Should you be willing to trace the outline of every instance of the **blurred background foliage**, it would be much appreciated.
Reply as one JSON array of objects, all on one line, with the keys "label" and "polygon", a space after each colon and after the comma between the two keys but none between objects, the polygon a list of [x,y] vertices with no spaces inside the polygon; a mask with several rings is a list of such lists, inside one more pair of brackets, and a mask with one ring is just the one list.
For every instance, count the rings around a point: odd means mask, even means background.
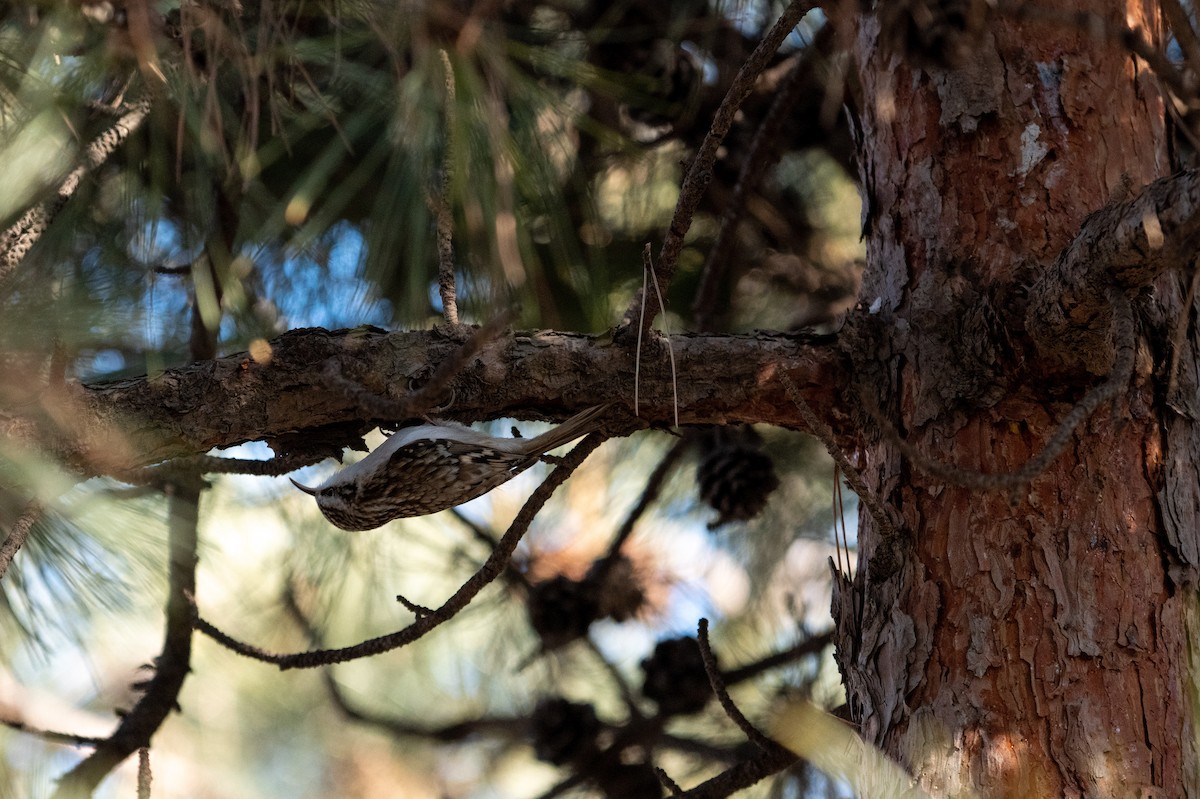
[{"label": "blurred background foliage", "polygon": [[[0,354],[11,382],[5,404],[36,403],[32,376],[56,372],[88,383],[162,371],[198,357],[231,354],[297,326],[423,328],[440,321],[434,211],[444,184],[452,211],[460,312],[472,323],[518,307],[516,326],[600,332],[614,325],[642,282],[642,246],[661,243],[686,168],[737,70],[782,8],[766,1],[617,2],[252,0],[51,2],[0,3],[0,226],[16,231],[29,208],[50,208],[52,220],[15,267],[0,266]],[[177,714],[154,740],[155,797],[391,796],[538,797],[574,773],[536,758],[537,703],[555,695],[594,707],[603,738],[655,706],[638,692],[656,640],[694,634],[698,617],[710,617],[722,669],[736,669],[826,628],[833,517],[856,512],[835,502],[833,468],[819,446],[786,431],[764,430],[729,441],[689,432],[663,490],[622,550],[639,592],[625,619],[585,622],[586,637],[547,650],[546,621],[531,624],[531,598],[556,577],[583,582],[676,438],[652,432],[605,444],[538,518],[511,572],[456,619],[413,647],[325,672],[280,672],[199,642]],[[828,330],[856,295],[862,252],[843,57],[830,25],[815,11],[791,35],[737,116],[682,254],[663,323],[672,331]],[[78,485],[54,464],[0,441],[0,529],[7,529],[30,494],[51,505],[0,585],[0,717],[85,735],[106,735],[161,638],[167,505],[160,494],[101,477]],[[206,613],[268,650],[305,649],[314,635],[339,646],[399,628],[412,619],[394,595],[435,607],[477,567],[544,471],[534,470],[497,493],[450,513],[350,535],[332,529],[283,479],[216,477],[202,499],[199,597]],[[626,766],[652,761],[689,786],[743,754],[741,737],[712,702],[666,726],[678,745],[629,747]],[[0,797],[46,796],[79,752],[23,733],[0,731]],[[734,687],[734,697],[753,719],[796,691],[832,707],[841,701],[828,652],[795,661]],[[138,103],[150,104],[146,118],[60,202],[62,181]],[[837,790],[801,768],[755,789],[758,795],[798,796]],[[775,489],[740,513],[738,481]],[[580,779],[572,795],[639,795]],[[715,301],[694,304],[705,271],[718,276]],[[99,795],[128,795],[131,763]],[[783,95],[790,100],[759,145],[754,138]],[[269,458],[267,448],[246,444],[239,455]]]}]

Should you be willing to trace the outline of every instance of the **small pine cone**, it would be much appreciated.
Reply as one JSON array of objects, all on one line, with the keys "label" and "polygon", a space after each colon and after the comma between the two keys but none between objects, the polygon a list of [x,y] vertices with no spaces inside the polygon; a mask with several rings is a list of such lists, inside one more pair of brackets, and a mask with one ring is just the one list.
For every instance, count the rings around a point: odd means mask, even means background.
[{"label": "small pine cone", "polygon": [[642,661],[641,666],[645,674],[642,694],[657,703],[661,713],[665,715],[696,713],[703,709],[713,694],[697,639],[689,636],[659,641],[652,656]]},{"label": "small pine cone", "polygon": [[623,554],[619,554],[612,558],[602,558],[593,563],[583,581],[593,587],[593,595],[597,598],[599,618],[611,618],[618,622],[623,622],[634,616],[645,603],[646,598],[642,582],[631,560]]},{"label": "small pine cone", "polygon": [[615,763],[610,767],[595,775],[594,779],[601,789],[605,799],[660,799],[663,794],[663,787],[653,766],[647,763]]},{"label": "small pine cone", "polygon": [[761,449],[761,438],[749,427],[738,430],[715,429],[702,445],[705,449],[697,469],[697,477],[701,498],[720,513],[719,518],[708,526],[714,528],[731,521],[744,521],[757,516],[765,506],[769,496],[779,485],[772,460]]},{"label": "small pine cone", "polygon": [[560,697],[554,697],[541,700],[533,712],[531,719],[533,745],[537,759],[556,765],[563,765],[597,751],[596,739],[601,726],[592,705],[572,702]]},{"label": "small pine cone", "polygon": [[591,623],[599,617],[598,603],[592,585],[560,575],[533,586],[527,599],[527,611],[530,623],[541,639],[544,649],[553,650],[585,635]]}]

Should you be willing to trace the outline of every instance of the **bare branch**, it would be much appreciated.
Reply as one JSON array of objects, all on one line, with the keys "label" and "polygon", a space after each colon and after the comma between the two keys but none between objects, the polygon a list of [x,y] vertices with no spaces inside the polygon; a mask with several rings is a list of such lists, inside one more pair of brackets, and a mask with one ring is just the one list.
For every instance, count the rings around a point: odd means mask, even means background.
[{"label": "bare branch", "polygon": [[754,678],[769,670],[790,664],[802,658],[819,653],[833,643],[834,636],[832,631],[805,639],[788,649],[775,653],[743,666],[721,672],[721,677],[726,686],[731,686]]},{"label": "bare branch", "polygon": [[[332,667],[325,667],[322,676],[324,685],[332,703],[346,718],[381,730],[396,736],[425,738],[449,743],[462,740],[472,735],[482,733],[496,733],[513,737],[523,733],[527,719],[520,717],[487,717],[460,721],[442,725],[414,724],[398,718],[385,716],[365,710],[349,700],[335,676]],[[301,609],[296,595],[294,580],[289,579],[282,598],[285,611],[301,628],[311,643],[318,647],[323,647],[323,638],[310,619]]]},{"label": "bare branch", "polygon": [[[337,361],[331,360],[327,362],[322,374],[327,384],[342,391],[361,408],[363,412],[376,419],[401,420],[422,414],[443,400],[442,396],[450,384],[482,350],[502,333],[514,315],[511,309],[503,312],[485,324],[475,329],[450,356],[441,361],[425,384],[405,398],[395,401],[376,395],[357,383],[344,377],[339,370]],[[446,404],[453,403],[453,393],[450,399]]]},{"label": "bare branch", "polygon": [[19,549],[23,546],[33,525],[41,518],[43,510],[42,505],[35,500],[26,504],[21,514],[11,526],[5,539],[0,544],[0,581],[4,578],[7,570]]},{"label": "bare branch", "polygon": [[137,485],[160,485],[185,475],[224,474],[237,474],[257,476],[280,476],[321,461],[324,456],[282,456],[266,460],[218,457],[220,456],[197,455],[173,460],[153,466],[113,475],[120,480]]},{"label": "bare branch", "polygon": [[780,746],[779,750],[761,753],[756,757],[739,762],[720,774],[689,790],[680,795],[686,799],[723,799],[736,793],[788,768],[797,762],[797,756]]},{"label": "bare branch", "polygon": [[725,713],[746,736],[752,742],[765,753],[785,751],[783,747],[758,730],[744,715],[732,700],[723,681],[710,645],[708,633],[708,619],[701,618],[698,625],[698,641],[706,673],[711,687]]},{"label": "bare branch", "polygon": [[[340,372],[354,375],[367,390],[380,395],[388,385],[429,373],[460,349],[461,342],[440,331],[389,333],[367,329],[334,332],[297,330],[270,341],[270,357],[258,361],[243,353],[168,370],[151,379],[143,377],[86,386],[71,383],[44,396],[58,405],[54,417],[62,427],[47,427],[44,414],[31,414],[10,403],[0,418],[0,435],[47,453],[83,475],[109,474],[251,441],[332,433],[354,441],[364,430],[364,416],[377,419],[321,377],[319,365],[332,361]],[[760,333],[734,336],[677,334],[672,337],[679,372],[690,377],[679,385],[680,420],[684,423],[760,422],[795,427],[803,425],[773,374],[785,369],[807,399],[835,429],[854,430],[848,411],[833,399],[847,380],[831,337]],[[629,403],[633,367],[626,349],[612,346],[610,337],[541,331],[514,334],[493,357],[474,359],[446,386],[454,395],[453,407],[438,415],[464,421],[503,416],[559,418],[600,402]],[[671,390],[666,354],[646,352],[642,367],[643,417],[649,422],[669,423]]]},{"label": "bare branch", "polygon": [[415,724],[399,718],[385,716],[366,710],[350,701],[338,683],[331,669],[326,667],[323,674],[323,681],[331,700],[340,713],[351,720],[398,737],[419,738],[446,743],[455,743],[476,735],[486,734],[495,735],[515,740],[525,734],[528,719],[516,716],[484,716],[441,725]]},{"label": "bare branch", "polygon": [[659,495],[666,480],[690,444],[687,440],[679,439],[663,456],[649,477],[638,501],[627,516],[611,542],[596,575],[599,582],[603,582],[604,573],[620,554],[620,550],[631,534],[637,522]]},{"label": "bare branch", "polygon": [[[732,193],[723,211],[717,236],[710,248],[702,271],[693,306],[694,321],[698,331],[714,330],[717,311],[716,303],[729,271],[732,251],[737,238],[738,224],[743,214],[747,197],[760,183],[768,167],[777,161],[780,153],[778,137],[784,122],[807,84],[803,79],[812,67],[810,59],[796,55],[794,63],[783,80],[768,111],[744,155],[741,169]],[[821,31],[827,37],[831,29],[827,27]]]},{"label": "bare branch", "polygon": [[1169,269],[1185,267],[1200,246],[1200,171],[1192,170],[1154,181],[1133,199],[1106,206],[1085,219],[1077,236],[1030,290],[1030,301],[1024,322],[1041,355],[1066,367],[1081,365],[1094,374],[1105,375],[1112,370],[1114,353],[1108,338],[1113,313],[1108,290],[1114,286],[1132,295]]},{"label": "bare branch", "polygon": [[683,796],[683,792],[679,785],[672,779],[666,771],[659,767],[655,767],[655,772],[661,782],[670,792],[673,797]]},{"label": "bare branch", "polygon": [[16,731],[31,735],[52,743],[77,746],[97,746],[106,739],[37,728],[17,720],[0,719],[0,724]]},{"label": "bare branch", "polygon": [[111,736],[99,742],[93,752],[61,778],[55,795],[56,799],[91,795],[101,780],[129,755],[148,746],[152,737],[177,705],[178,696],[190,667],[192,634],[191,623],[191,598],[194,594],[197,544],[198,503],[201,491],[201,481],[194,479],[178,482],[169,493],[169,515],[168,536],[169,556],[165,638],[161,652],[155,661],[155,670],[143,694],[122,720]]},{"label": "bare branch", "polygon": [[143,747],[138,750],[139,764],[137,778],[137,795],[138,799],[150,799],[151,795],[151,789],[152,776],[151,772],[148,747]]},{"label": "bare branch", "polygon": [[445,73],[445,102],[443,122],[445,151],[443,159],[440,194],[436,201],[436,233],[439,268],[438,284],[443,307],[443,315],[447,324],[454,326],[459,324],[457,304],[453,240],[453,217],[450,201],[456,145],[456,86],[453,69],[448,53],[443,49],[439,51]]},{"label": "bare branch", "polygon": [[[712,124],[690,166],[681,186],[678,202],[660,251],[657,282],[659,293],[665,296],[676,270],[678,257],[698,206],[712,178],[712,169],[720,145],[729,131],[741,105],[754,88],[755,82],[777,52],[783,41],[804,15],[814,7],[812,0],[793,0],[740,69],[714,116]],[[640,330],[647,331],[662,308],[656,296],[643,290],[627,310],[622,327],[627,328],[637,319],[644,302],[646,311],[640,322]]]},{"label": "bare branch", "polygon": [[1163,0],[1161,7],[1171,30],[1185,55],[1186,62],[1191,66],[1193,70],[1200,74],[1200,41],[1188,15],[1178,0]]},{"label": "bare branch", "polygon": [[454,617],[485,587],[493,581],[504,571],[516,547],[537,514],[552,494],[605,438],[598,432],[587,436],[564,457],[546,479],[532,494],[483,566],[456,591],[444,604],[402,630],[341,649],[324,649],[288,654],[272,653],[235,639],[195,613],[194,624],[197,629],[230,650],[254,659],[274,664],[284,670],[294,668],[312,668],[372,656],[407,645]]}]

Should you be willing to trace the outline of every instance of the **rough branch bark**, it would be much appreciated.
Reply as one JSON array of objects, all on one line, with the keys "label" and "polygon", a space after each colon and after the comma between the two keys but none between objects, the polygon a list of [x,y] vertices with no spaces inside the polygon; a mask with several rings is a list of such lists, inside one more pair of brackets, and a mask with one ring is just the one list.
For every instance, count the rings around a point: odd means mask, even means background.
[{"label": "rough branch bark", "polygon": [[[71,388],[45,400],[46,419],[0,415],[0,434],[46,449],[84,474],[111,473],[255,440],[266,440],[278,450],[299,451],[319,440],[348,443],[379,420],[365,419],[361,408],[321,376],[331,359],[342,375],[379,394],[395,398],[419,384],[460,345],[460,336],[444,331],[389,333],[376,329],[342,330],[309,329],[292,331],[271,342],[271,357],[258,361],[243,353],[169,370],[154,376]],[[834,429],[851,429],[836,397],[844,375],[833,343],[799,335],[763,334],[740,336],[679,335],[672,337],[679,374],[688,376],[678,385],[680,414],[683,423],[762,422],[798,428],[804,426],[774,375],[785,369],[810,404],[826,410]],[[452,399],[440,416],[468,421],[508,415],[557,418],[601,401],[629,404],[633,393],[633,354],[602,336],[544,332],[519,332],[488,347],[451,383]],[[672,392],[666,347],[652,342],[643,349],[641,369],[642,416],[649,425],[671,422]]]},{"label": "rough branch bark", "polygon": [[1106,291],[1114,285],[1131,293],[1150,285],[1160,274],[1188,263],[1200,242],[1200,172],[1188,171],[1154,181],[1133,199],[1109,204],[1086,219],[1074,239],[1033,288],[1025,324],[1040,352],[1064,368],[1081,364],[1094,374],[1106,374],[1112,367],[1113,349],[1109,340],[1112,312]]}]

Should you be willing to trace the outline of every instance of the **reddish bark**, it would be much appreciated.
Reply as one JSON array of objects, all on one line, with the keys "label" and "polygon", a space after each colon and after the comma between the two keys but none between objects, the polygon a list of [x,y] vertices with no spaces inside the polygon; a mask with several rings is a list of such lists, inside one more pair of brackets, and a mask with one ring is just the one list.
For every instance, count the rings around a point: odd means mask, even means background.
[{"label": "reddish bark", "polygon": [[[1077,432],[1066,452],[1028,488],[1014,493],[969,491],[918,474],[886,438],[870,443],[861,454],[870,481],[904,518],[908,540],[882,540],[868,518],[860,530],[861,568],[852,588],[842,583],[834,607],[844,639],[839,651],[853,708],[865,736],[901,759],[929,787],[939,792],[971,787],[986,796],[1183,796],[1197,793],[1189,650],[1193,559],[1179,551],[1195,545],[1195,502],[1182,501],[1184,524],[1167,529],[1162,519],[1187,470],[1164,468],[1164,445],[1172,458],[1197,460],[1195,424],[1172,415],[1149,356],[1161,357],[1163,327],[1146,323],[1133,386]],[[1087,214],[1169,172],[1162,99],[1152,74],[1116,44],[1068,27],[1010,20],[991,25],[962,70],[914,69],[881,46],[875,18],[862,18],[856,50],[864,96],[862,162],[869,226],[863,302],[875,312],[862,341],[883,341],[882,330],[892,331],[890,361],[872,375],[876,389],[910,440],[929,455],[981,472],[1013,471],[1030,458],[1095,377],[1062,371],[1063,362],[1035,348],[1024,330],[1025,290],[1072,240]],[[1133,2],[1128,9],[1109,2],[1104,18],[1156,31],[1156,4]],[[1150,318],[1169,319],[1178,310],[1178,275],[1160,278]],[[1164,442],[1163,429],[1179,430],[1177,439]]]}]

